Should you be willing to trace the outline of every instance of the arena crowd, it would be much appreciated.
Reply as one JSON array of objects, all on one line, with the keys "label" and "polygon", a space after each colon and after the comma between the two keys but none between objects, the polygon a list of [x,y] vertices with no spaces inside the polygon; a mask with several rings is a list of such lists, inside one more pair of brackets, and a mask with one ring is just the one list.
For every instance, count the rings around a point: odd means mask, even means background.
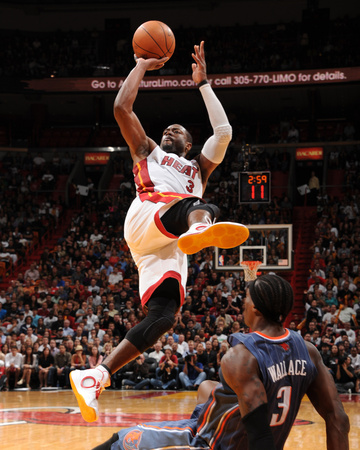
[{"label": "arena crowd", "polygon": [[[127,181],[131,175],[130,168],[120,159],[117,163],[124,171],[124,180],[116,194],[108,193],[100,200],[91,192],[54,248],[44,248],[38,260],[16,275],[0,293],[0,360],[2,377],[0,384],[4,390],[26,386],[30,388],[69,387],[70,370],[94,367],[105,359],[124,337],[127,331],[144,318],[138,293],[138,273],[123,236],[123,222],[128,207],[135,193],[133,185]],[[360,199],[358,190],[355,186],[351,193],[335,199],[320,191],[317,200],[318,219],[314,231],[313,257],[310,268],[310,275],[304,290],[304,317],[292,320],[288,326],[317,347],[336,382],[340,392],[358,392],[360,367],[359,304],[360,283],[359,250],[360,228],[358,209]],[[207,249],[189,257],[188,279],[186,299],[171,330],[153,347],[112,376],[112,388],[133,389],[196,389],[203,379],[217,379],[222,356],[228,351],[227,338],[231,332],[249,332],[243,321],[242,303],[245,293],[244,273],[240,270],[219,272],[214,270],[213,249]],[[26,189],[28,180],[21,175],[24,170],[34,167],[35,161],[25,157],[10,161],[12,169],[3,182],[13,201],[3,202],[1,210],[1,242],[15,265],[14,256],[21,259],[24,249],[14,243],[31,244],[35,227],[41,232],[42,227],[56,226],[58,214],[43,211]],[[269,206],[256,208],[238,204],[231,152],[212,180],[207,195],[215,200],[228,219],[249,224],[292,223],[292,205],[286,197],[274,198]],[[254,169],[278,167],[278,162],[265,153],[255,156],[251,163]],[[355,156],[345,164],[346,178],[352,180],[354,187],[359,179],[358,160]],[[238,249],[232,249],[222,255],[228,261],[239,262]],[[268,250],[276,258],[282,250],[269,239]],[[39,174],[45,173],[53,166],[45,164]],[[47,225],[42,222],[44,215],[49,221]],[[20,200],[19,207],[15,208],[15,200]]]}]

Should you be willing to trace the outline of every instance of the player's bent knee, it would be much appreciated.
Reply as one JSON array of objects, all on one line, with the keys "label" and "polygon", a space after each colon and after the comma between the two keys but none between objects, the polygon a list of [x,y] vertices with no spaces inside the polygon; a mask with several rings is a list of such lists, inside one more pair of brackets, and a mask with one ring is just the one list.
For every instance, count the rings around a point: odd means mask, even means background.
[{"label": "player's bent knee", "polygon": [[175,314],[178,308],[178,302],[172,299],[158,298],[154,298],[149,301],[149,309],[147,317],[127,333],[126,338],[128,340],[141,352],[143,352],[147,349],[155,344],[157,340],[173,326],[175,319]]},{"label": "player's bent knee", "polygon": [[204,380],[199,386],[199,388],[197,392],[197,404],[205,403],[208,399],[212,390],[217,386],[218,382],[209,380]]},{"label": "player's bent knee", "polygon": [[148,343],[148,347],[154,345],[158,339],[172,327],[174,323],[175,316],[171,317],[166,317],[164,316],[159,318],[154,322],[149,324],[143,335],[144,340]]}]

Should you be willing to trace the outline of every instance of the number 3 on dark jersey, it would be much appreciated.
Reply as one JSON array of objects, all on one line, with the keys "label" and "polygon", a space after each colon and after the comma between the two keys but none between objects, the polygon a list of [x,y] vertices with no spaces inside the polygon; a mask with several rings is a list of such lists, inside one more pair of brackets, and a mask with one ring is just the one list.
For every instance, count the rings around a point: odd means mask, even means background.
[{"label": "number 3 on dark jersey", "polygon": [[282,410],[280,414],[274,413],[271,419],[270,426],[277,426],[282,425],[285,421],[290,408],[292,386],[284,386],[279,389],[277,396],[280,400],[278,403],[278,408]]}]

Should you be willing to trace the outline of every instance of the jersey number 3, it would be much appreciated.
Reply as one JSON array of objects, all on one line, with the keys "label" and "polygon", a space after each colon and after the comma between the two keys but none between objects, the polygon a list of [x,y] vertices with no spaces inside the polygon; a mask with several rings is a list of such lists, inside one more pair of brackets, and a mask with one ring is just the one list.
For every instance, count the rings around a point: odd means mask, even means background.
[{"label": "jersey number 3", "polygon": [[278,408],[282,410],[279,414],[275,413],[273,414],[271,419],[270,426],[278,426],[282,425],[285,421],[289,411],[291,399],[291,394],[292,386],[285,386],[280,388],[277,394],[277,398],[281,401],[278,402]]},{"label": "jersey number 3", "polygon": [[188,180],[187,184],[186,189],[189,193],[192,193],[194,189],[194,182],[192,180]]}]

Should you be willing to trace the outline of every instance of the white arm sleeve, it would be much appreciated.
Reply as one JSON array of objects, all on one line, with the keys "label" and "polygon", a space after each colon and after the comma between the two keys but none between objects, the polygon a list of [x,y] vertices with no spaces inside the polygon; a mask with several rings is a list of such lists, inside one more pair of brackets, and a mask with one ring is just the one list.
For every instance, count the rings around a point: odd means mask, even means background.
[{"label": "white arm sleeve", "polygon": [[212,126],[214,133],[205,143],[201,153],[209,160],[215,164],[220,164],[224,158],[228,145],[232,137],[232,129],[222,105],[209,84],[205,84],[199,88],[208,112],[210,122]]}]

